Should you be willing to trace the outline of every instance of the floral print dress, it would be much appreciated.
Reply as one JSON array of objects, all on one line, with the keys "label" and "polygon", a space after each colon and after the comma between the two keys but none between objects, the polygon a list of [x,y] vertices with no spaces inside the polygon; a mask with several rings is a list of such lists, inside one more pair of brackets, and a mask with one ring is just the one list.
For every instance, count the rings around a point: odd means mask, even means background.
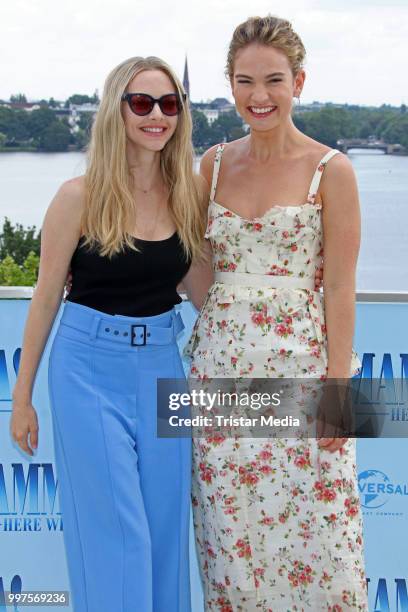
[{"label": "floral print dress", "polygon": [[[363,555],[362,522],[356,475],[355,439],[349,439],[341,450],[333,453],[319,449],[315,438],[241,438],[219,436],[193,439],[193,508],[197,551],[204,590],[206,611],[229,612],[279,612],[368,610]],[[216,152],[206,234],[212,245],[214,271],[252,275],[269,275],[278,285],[248,286],[242,281],[231,284],[216,279],[200,312],[184,354],[191,359],[190,377],[196,379],[286,377],[326,379],[327,371],[327,344],[322,293],[313,291],[315,274],[322,256],[323,243],[321,209],[315,198],[325,165],[338,150],[330,150],[320,162],[313,177],[307,202],[297,206],[272,206],[261,218],[245,219],[216,202],[214,198],[224,145],[220,145]],[[357,374],[361,364],[353,350],[350,374]]]}]

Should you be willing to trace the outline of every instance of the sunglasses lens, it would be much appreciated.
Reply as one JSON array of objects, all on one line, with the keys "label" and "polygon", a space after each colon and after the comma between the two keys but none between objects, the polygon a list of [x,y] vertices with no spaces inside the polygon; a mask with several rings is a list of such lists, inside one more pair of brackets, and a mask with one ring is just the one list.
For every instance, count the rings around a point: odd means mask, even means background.
[{"label": "sunglasses lens", "polygon": [[147,96],[143,95],[135,95],[130,98],[130,105],[131,109],[135,114],[140,115],[145,115],[150,113],[153,107],[151,99]]},{"label": "sunglasses lens", "polygon": [[161,102],[161,109],[164,114],[171,116],[176,115],[181,110],[181,106],[178,97],[174,94],[170,94],[170,95],[162,97]]}]

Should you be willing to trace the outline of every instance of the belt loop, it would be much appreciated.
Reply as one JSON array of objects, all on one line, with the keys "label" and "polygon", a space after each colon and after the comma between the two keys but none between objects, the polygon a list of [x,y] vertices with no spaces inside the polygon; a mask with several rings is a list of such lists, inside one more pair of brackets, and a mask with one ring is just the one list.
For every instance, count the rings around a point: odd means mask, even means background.
[{"label": "belt loop", "polygon": [[89,334],[89,339],[91,340],[95,340],[96,338],[100,322],[102,318],[101,316],[95,315],[92,322],[91,328]]},{"label": "belt loop", "polygon": [[173,339],[176,339],[178,335],[181,331],[185,329],[185,327],[180,312],[178,312],[174,311],[174,315],[172,325]]},{"label": "belt loop", "polygon": [[175,311],[173,311],[173,315],[172,330],[173,339],[174,341],[177,337],[179,332],[179,327],[180,323],[179,318],[179,313]]}]

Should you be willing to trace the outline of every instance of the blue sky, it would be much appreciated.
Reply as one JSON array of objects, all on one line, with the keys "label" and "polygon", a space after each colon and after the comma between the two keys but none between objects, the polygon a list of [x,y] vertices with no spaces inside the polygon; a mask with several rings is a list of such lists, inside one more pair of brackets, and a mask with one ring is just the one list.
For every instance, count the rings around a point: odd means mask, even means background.
[{"label": "blue sky", "polygon": [[306,66],[307,78],[302,100],[308,102],[315,100],[372,105],[408,103],[408,80],[406,76],[406,58],[408,54],[408,0],[274,0],[252,0],[250,10],[248,0],[153,0],[149,2],[137,0],[71,0],[61,3],[50,0],[16,0],[3,4],[0,28],[0,97],[7,98],[13,93],[24,92],[30,99],[53,96],[62,100],[74,93],[92,93],[96,88],[101,91],[105,77],[111,68],[127,57],[135,55],[159,55],[168,61],[182,75],[185,53],[188,53],[192,100],[196,101],[221,96],[230,97],[229,87],[223,73],[227,47],[234,27],[251,15],[264,15],[269,12],[290,19],[303,40],[308,54]]}]

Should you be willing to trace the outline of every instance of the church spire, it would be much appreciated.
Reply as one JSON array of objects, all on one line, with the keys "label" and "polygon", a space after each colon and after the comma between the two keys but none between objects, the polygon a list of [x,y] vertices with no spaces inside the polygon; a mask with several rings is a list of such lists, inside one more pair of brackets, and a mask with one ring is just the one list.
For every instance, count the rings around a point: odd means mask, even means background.
[{"label": "church spire", "polygon": [[184,71],[183,82],[183,86],[186,93],[188,97],[189,100],[190,98],[190,87],[188,69],[187,56],[186,54],[185,61]]}]

